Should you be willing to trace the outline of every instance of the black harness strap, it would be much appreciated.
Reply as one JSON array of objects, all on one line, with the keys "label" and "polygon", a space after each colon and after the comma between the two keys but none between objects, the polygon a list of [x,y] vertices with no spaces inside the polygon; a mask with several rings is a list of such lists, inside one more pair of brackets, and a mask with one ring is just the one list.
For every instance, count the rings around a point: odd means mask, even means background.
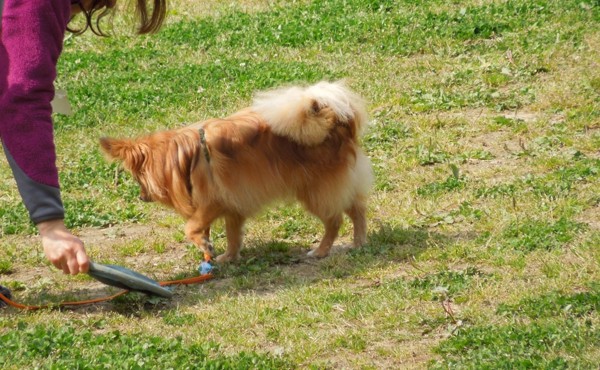
[{"label": "black harness strap", "polygon": [[200,141],[202,145],[204,153],[205,158],[208,163],[210,163],[210,155],[206,142],[205,130],[203,128],[199,128]]}]

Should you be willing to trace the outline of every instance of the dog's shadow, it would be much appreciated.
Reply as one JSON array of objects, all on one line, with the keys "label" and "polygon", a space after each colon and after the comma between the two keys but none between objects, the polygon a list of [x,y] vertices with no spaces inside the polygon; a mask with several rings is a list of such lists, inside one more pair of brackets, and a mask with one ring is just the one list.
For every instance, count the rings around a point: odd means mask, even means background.
[{"label": "dog's shadow", "polygon": [[382,223],[369,233],[367,245],[356,249],[344,243],[336,243],[328,257],[320,259],[307,257],[309,246],[287,241],[264,241],[248,240],[249,245],[242,250],[242,258],[240,262],[216,266],[215,279],[202,285],[178,288],[172,301],[146,309],[169,309],[181,306],[197,304],[199,299],[217,299],[222,296],[250,294],[269,294],[281,289],[288,289],[300,286],[314,284],[326,279],[347,279],[355,276],[359,278],[371,269],[396,265],[400,266],[416,257],[433,245],[441,245],[451,242],[451,237],[422,228],[414,227],[405,228]]}]

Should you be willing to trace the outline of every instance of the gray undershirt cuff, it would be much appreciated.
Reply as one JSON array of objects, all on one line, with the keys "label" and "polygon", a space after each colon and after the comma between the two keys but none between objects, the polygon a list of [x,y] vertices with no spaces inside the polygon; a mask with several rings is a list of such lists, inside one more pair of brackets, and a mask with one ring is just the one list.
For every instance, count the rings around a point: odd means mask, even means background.
[{"label": "gray undershirt cuff", "polygon": [[64,209],[61,198],[60,189],[55,187],[50,186],[36,182],[26,175],[17,164],[12,156],[4,146],[4,150],[9,164],[11,168],[24,204],[28,211],[31,219],[35,224],[45,221],[57,219],[64,219]]}]

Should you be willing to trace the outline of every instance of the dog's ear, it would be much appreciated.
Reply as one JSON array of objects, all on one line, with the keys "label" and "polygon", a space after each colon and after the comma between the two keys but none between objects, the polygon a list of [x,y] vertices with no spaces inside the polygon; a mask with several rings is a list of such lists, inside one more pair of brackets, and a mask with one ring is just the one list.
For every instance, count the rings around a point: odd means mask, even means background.
[{"label": "dog's ear", "polygon": [[115,140],[107,137],[103,137],[99,140],[102,151],[108,156],[112,158],[114,157],[112,150],[112,145],[114,141]]},{"label": "dog's ear", "polygon": [[128,140],[116,139],[106,137],[102,137],[100,140],[100,145],[103,151],[107,156],[110,159],[124,160],[126,157],[127,148],[131,147],[131,144]]},{"label": "dog's ear", "polygon": [[103,151],[109,160],[115,160],[123,163],[125,168],[133,172],[137,172],[146,161],[147,157],[148,149],[144,142],[139,142],[135,140],[127,139],[123,139],[107,138],[105,137],[100,139],[100,144]]},{"label": "dog's ear", "polygon": [[132,168],[136,167],[137,162],[140,162],[141,156],[139,149],[132,140],[124,139],[119,139],[103,137],[100,141],[101,148],[108,160],[115,160],[124,163],[126,167],[130,167]]}]

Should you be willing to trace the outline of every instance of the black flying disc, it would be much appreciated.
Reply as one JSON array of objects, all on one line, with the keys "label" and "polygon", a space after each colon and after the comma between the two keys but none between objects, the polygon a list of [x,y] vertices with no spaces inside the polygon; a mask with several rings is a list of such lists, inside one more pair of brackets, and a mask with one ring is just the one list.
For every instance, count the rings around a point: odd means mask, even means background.
[{"label": "black flying disc", "polygon": [[113,265],[107,265],[90,262],[88,274],[97,280],[105,284],[116,287],[132,291],[138,291],[148,294],[155,295],[167,298],[171,298],[173,295],[172,291],[163,287],[156,281],[144,275],[121,266]]}]

